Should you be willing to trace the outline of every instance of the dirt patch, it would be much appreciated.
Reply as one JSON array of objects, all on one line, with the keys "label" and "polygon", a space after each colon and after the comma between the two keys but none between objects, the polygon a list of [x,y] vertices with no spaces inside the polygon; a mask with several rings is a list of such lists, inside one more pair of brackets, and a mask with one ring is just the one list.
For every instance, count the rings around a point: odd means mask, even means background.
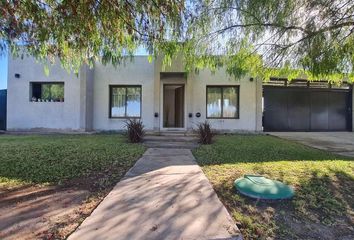
[{"label": "dirt patch", "polygon": [[0,189],[0,239],[64,239],[74,231],[79,225],[96,207],[125,173],[127,168],[124,166],[115,165],[106,170],[91,175],[86,177],[78,178],[66,181],[60,185],[43,186],[37,185],[30,185],[9,189]]},{"label": "dirt patch", "polygon": [[141,144],[130,144],[126,142],[126,138],[120,135],[114,134],[74,135],[52,134],[41,135],[31,134],[15,136],[5,134],[0,140],[0,239],[65,239],[92,211],[143,153],[145,149]]},{"label": "dirt patch", "polygon": [[280,234],[279,239],[286,239],[290,236],[294,236],[295,239],[321,239],[325,240],[340,239],[353,239],[354,237],[353,227],[350,224],[346,219],[337,219],[336,224],[332,225],[324,225],[324,224],[307,221],[297,219],[290,215],[276,216],[276,221],[280,227],[279,232],[286,230],[286,236],[280,236],[283,234]]},{"label": "dirt patch", "polygon": [[90,213],[99,202],[101,197],[92,197],[92,192],[75,188],[51,186],[26,186],[10,190],[2,190],[0,197],[0,239],[46,239],[63,238],[70,233],[76,228],[83,218],[90,214]]},{"label": "dirt patch", "polygon": [[[325,219],[321,219],[324,214],[321,209],[317,210],[312,209],[311,214],[305,216],[295,210],[294,205],[295,200],[273,201],[258,201],[243,196],[233,189],[228,188],[225,186],[232,186],[232,182],[230,182],[219,185],[213,185],[219,197],[236,221],[236,223],[243,235],[244,239],[276,239],[280,240],[297,239],[320,239],[327,240],[338,239],[345,240],[354,239],[354,217],[352,207],[348,204],[346,209],[342,215],[338,214],[333,217],[330,222],[326,223]],[[345,183],[340,185],[345,188]],[[347,194],[348,199],[351,195]],[[304,203],[307,205],[310,203]]]}]

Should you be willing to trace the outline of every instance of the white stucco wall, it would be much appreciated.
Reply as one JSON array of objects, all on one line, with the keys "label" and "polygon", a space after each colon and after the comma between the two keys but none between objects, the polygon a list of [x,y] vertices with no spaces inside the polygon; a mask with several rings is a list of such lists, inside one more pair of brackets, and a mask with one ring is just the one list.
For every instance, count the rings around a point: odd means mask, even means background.
[{"label": "white stucco wall", "polygon": [[[172,79],[159,81],[160,72],[182,72],[184,71],[182,58],[180,57],[173,61],[172,65],[163,67],[162,64],[161,58],[157,58],[155,66],[155,81],[157,82],[155,86],[155,92],[160,92],[160,98],[155,98],[155,107],[156,111],[162,108],[163,103],[161,103],[162,89],[163,84],[172,83],[185,83],[185,121],[186,125],[184,129],[189,130],[195,128],[197,123],[207,120],[212,124],[212,127],[221,131],[229,132],[246,131],[262,131],[262,85],[261,81],[254,79],[251,82],[249,77],[244,77],[241,79],[236,79],[230,76],[222,69],[221,69],[212,74],[209,70],[203,70],[198,73],[188,73],[187,80],[181,79]],[[213,85],[233,85],[240,86],[239,107],[239,119],[206,119],[206,87]],[[201,112],[201,117],[196,117],[197,112]],[[189,113],[192,113],[192,118],[188,117]],[[161,129],[162,124],[158,125]]]},{"label": "white stucco wall", "polygon": [[[50,68],[49,76],[45,75],[43,66],[39,64],[32,58],[24,58],[23,60],[19,58],[14,59],[9,56],[8,73],[8,84],[7,119],[7,129],[10,130],[47,129],[70,130],[80,130],[80,82],[78,77],[74,74],[70,74],[61,68],[60,64],[56,64]],[[64,82],[64,102],[30,102],[30,82]],[[16,73],[20,74],[20,78],[15,78]]]},{"label": "white stucco wall", "polygon": [[254,79],[256,86],[256,129],[254,130],[259,131],[263,131],[263,83],[261,79],[256,79],[258,78]]},{"label": "white stucco wall", "polygon": [[105,66],[101,64],[97,63],[94,68],[94,90],[93,97],[94,95],[93,106],[93,128],[96,130],[121,130],[124,125],[124,119],[109,118],[109,85],[142,85],[142,119],[146,129],[153,130],[154,122],[154,63],[149,63],[146,56],[142,56],[140,57],[135,57],[133,62],[128,61],[125,65],[121,65],[116,68],[110,65]]},{"label": "white stucco wall", "polygon": [[[142,120],[147,130],[168,130],[163,128],[163,84],[185,84],[185,126],[184,130],[190,130],[195,127],[198,122],[206,121],[206,85],[235,85],[240,86],[239,106],[240,110],[239,119],[208,119],[214,128],[225,131],[238,131],[242,130],[253,131],[261,131],[261,118],[262,84],[256,80],[250,81],[248,77],[237,80],[227,75],[222,69],[214,74],[207,70],[201,71],[197,74],[188,74],[187,78],[176,78],[160,79],[160,72],[183,72],[181,61],[177,61],[172,66],[163,69],[159,59],[150,63],[146,56],[134,57],[133,63],[128,60],[125,64],[115,67],[96,63],[93,69],[86,67],[81,68],[78,78],[75,74],[69,74],[58,64],[51,68],[49,76],[44,75],[43,66],[36,63],[33,58],[17,59],[9,59],[8,90],[8,112],[7,117],[9,130],[53,129],[68,130],[108,130],[123,130],[125,119],[109,118],[109,85],[142,85]],[[30,82],[52,82],[55,81],[64,82],[64,102],[30,102]],[[19,73],[22,77],[14,78],[15,73]],[[201,112],[201,118],[196,117],[197,112]],[[158,113],[158,117],[154,117],[154,113]],[[188,117],[190,112],[194,117]]]},{"label": "white stucco wall", "polygon": [[[203,122],[207,120],[211,123],[213,128],[225,131],[257,131],[257,101],[258,101],[256,92],[256,80],[250,81],[248,76],[241,79],[236,79],[227,75],[225,71],[221,70],[218,71],[214,74],[207,70],[203,70],[198,74],[194,74],[189,77],[187,81],[187,84],[190,89],[191,99],[190,101],[191,105],[189,108],[193,113],[193,118],[189,119],[189,124],[188,128],[193,128],[199,122]],[[213,85],[232,85],[239,86],[239,119],[206,119],[206,86],[211,86]],[[201,112],[201,117],[197,118],[194,114],[198,112]]]}]

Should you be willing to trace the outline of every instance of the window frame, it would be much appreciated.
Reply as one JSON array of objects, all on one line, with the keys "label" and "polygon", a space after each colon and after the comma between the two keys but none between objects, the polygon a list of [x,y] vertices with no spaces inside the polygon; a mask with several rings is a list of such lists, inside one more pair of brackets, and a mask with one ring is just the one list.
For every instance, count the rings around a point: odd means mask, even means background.
[{"label": "window frame", "polygon": [[[207,85],[206,88],[206,119],[240,119],[240,85]],[[227,88],[230,87],[236,88],[237,92],[237,113],[235,117],[223,117],[223,108],[224,88]],[[220,88],[221,90],[221,116],[219,117],[208,117],[208,88]]]},{"label": "window frame", "polygon": [[[141,119],[142,113],[142,85],[109,85],[109,118],[112,119]],[[112,116],[112,94],[113,88],[125,88],[125,94],[126,92],[125,99],[125,116],[119,117]],[[140,115],[139,117],[133,116],[127,116],[127,88],[136,88],[139,87],[140,89]]]},{"label": "window frame", "polygon": [[[36,84],[42,84],[40,85],[46,84],[59,85],[63,85],[63,101],[53,101],[57,103],[59,102],[61,103],[65,102],[65,82],[63,81],[32,81],[30,82],[29,95],[29,101],[32,102],[33,94],[33,85]],[[39,101],[34,101],[37,102]],[[40,99],[42,100],[42,98]],[[44,101],[40,101],[42,102]]]}]

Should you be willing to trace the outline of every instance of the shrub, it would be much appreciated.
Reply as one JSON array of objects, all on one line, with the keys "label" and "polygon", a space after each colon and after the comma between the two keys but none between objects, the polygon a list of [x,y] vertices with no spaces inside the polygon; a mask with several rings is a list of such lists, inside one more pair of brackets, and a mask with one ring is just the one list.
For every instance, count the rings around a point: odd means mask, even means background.
[{"label": "shrub", "polygon": [[198,123],[197,126],[196,132],[197,132],[199,140],[199,143],[204,144],[211,144],[214,135],[213,131],[211,127],[211,124],[207,121],[206,121],[202,123]]},{"label": "shrub", "polygon": [[143,141],[144,135],[145,135],[144,126],[141,120],[131,119],[130,119],[125,122],[125,126],[127,129],[127,135],[129,142],[135,143],[139,143]]}]

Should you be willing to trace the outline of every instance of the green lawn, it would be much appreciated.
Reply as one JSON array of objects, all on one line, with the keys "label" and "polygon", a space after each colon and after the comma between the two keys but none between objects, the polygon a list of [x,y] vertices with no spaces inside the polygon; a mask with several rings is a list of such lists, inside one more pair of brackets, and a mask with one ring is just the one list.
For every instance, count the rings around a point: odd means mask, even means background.
[{"label": "green lawn", "polygon": [[24,184],[44,184],[48,183],[59,184],[68,180],[80,177],[90,177],[96,174],[100,174],[99,180],[104,184],[110,184],[117,181],[127,169],[129,169],[137,159],[144,151],[144,147],[140,145],[126,143],[126,139],[122,136],[114,134],[99,135],[32,135],[18,136],[0,135],[0,188],[8,188],[20,186]]},{"label": "green lawn", "polygon": [[[203,170],[213,185],[218,195],[230,212],[246,239],[338,239],[342,237],[354,237],[354,159],[343,157],[270,136],[260,135],[230,135],[228,136],[218,136],[214,144],[201,146],[193,152]],[[236,193],[233,187],[233,181],[245,174],[261,174],[271,178],[280,180],[295,187],[296,195],[292,200],[277,202],[268,202],[251,200]]]}]

